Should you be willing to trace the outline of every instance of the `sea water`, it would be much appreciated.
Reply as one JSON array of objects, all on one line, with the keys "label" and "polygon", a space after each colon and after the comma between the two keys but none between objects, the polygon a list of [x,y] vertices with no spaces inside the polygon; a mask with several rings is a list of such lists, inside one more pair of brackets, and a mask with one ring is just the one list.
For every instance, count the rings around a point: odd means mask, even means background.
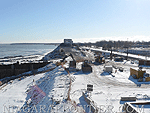
[{"label": "sea water", "polygon": [[37,44],[31,44],[33,45],[27,44],[18,44],[20,45],[16,44],[12,45],[13,44],[0,44],[0,58],[7,58],[12,57],[23,56],[38,55],[43,55],[49,52],[50,52],[56,48],[56,47],[55,45],[51,45]]}]

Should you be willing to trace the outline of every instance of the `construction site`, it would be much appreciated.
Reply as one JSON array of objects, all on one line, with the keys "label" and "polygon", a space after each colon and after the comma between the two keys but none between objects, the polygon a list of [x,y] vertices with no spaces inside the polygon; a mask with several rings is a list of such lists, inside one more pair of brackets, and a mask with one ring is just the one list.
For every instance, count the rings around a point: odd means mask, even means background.
[{"label": "construction site", "polygon": [[[40,68],[41,72],[36,74],[24,77],[10,81],[6,84],[2,84],[0,92],[0,98],[4,104],[0,104],[0,106],[5,106],[5,111],[8,111],[8,105],[11,104],[11,105],[16,104],[21,106],[19,110],[23,113],[25,106],[27,112],[30,108],[30,112],[36,112],[35,107],[37,111],[41,109],[40,105],[44,105],[48,106],[51,105],[52,108],[49,111],[49,107],[46,107],[42,109],[44,113],[44,111],[64,113],[87,113],[91,112],[96,113],[140,113],[139,109],[142,110],[142,113],[150,113],[150,92],[149,88],[150,82],[150,68],[149,61],[140,59],[139,59],[137,63],[137,58],[133,56],[129,56],[127,60],[125,55],[125,57],[117,55],[109,54],[110,56],[107,55],[108,51],[100,50],[94,48],[78,47],[70,40],[64,40],[64,43],[60,44],[54,51],[46,55],[41,59],[44,61],[48,61],[56,66],[55,68],[50,65]],[[40,90],[41,93],[33,93],[32,89],[36,90],[36,88]],[[2,98],[3,95],[8,95],[10,92],[10,97]],[[19,89],[20,90],[15,93],[11,91]],[[16,93],[23,97],[16,97]],[[13,87],[17,85],[20,85],[20,87]],[[37,98],[33,97],[38,94]],[[17,106],[13,109],[16,110]],[[50,68],[54,68],[51,71]]]}]

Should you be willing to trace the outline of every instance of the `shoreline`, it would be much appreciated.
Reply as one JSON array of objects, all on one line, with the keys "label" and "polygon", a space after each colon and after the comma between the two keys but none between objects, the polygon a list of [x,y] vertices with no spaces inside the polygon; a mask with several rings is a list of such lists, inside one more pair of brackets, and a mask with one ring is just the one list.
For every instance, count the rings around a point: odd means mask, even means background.
[{"label": "shoreline", "polygon": [[36,54],[33,54],[29,55],[31,54],[27,55],[22,55],[8,56],[1,58],[0,57],[0,62],[1,66],[3,64],[9,65],[8,64],[18,63],[16,62],[25,63],[29,62],[27,63],[36,62],[42,60],[42,58],[46,56],[48,54],[55,50],[57,46],[53,49],[50,49],[50,50],[42,54],[38,54],[34,53]]},{"label": "shoreline", "polygon": [[[50,50],[52,51],[49,51],[41,55],[34,55],[22,56],[18,55],[20,56],[16,56],[10,57],[0,58],[0,72],[1,74],[0,79],[3,84],[6,83],[11,80],[15,79],[19,77],[26,76],[33,74],[33,75],[39,73],[44,72],[42,71],[47,72],[45,71],[50,70],[54,69],[52,65],[52,67],[50,66],[51,68],[46,69],[44,69],[46,65],[46,67],[47,68],[47,64],[48,66],[49,64],[54,65],[54,63],[52,62],[50,62],[50,60],[46,62],[41,59],[44,58],[47,54],[51,54],[58,46],[57,46],[53,49]],[[40,70],[43,69],[45,70]]]},{"label": "shoreline", "polygon": [[4,44],[0,44],[0,50],[1,48],[0,53],[0,60],[13,58],[20,57],[34,56],[36,55],[43,56],[48,53],[54,50],[56,47],[55,45],[16,45]]}]

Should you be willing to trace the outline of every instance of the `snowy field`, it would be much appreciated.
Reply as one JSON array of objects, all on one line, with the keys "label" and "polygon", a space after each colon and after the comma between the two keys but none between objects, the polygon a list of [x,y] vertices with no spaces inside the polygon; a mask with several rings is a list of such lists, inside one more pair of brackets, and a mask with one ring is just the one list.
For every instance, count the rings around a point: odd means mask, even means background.
[{"label": "snowy field", "polygon": [[[25,78],[19,79],[15,79],[15,80],[8,83],[5,87],[1,86],[0,95],[0,101],[1,99],[0,108],[1,108],[0,111],[1,113],[5,112],[6,113],[12,112],[14,113],[19,112],[23,113],[24,112],[50,112],[54,111],[53,112],[59,111],[60,113],[64,111],[66,108],[66,112],[73,112],[77,111],[74,108],[73,103],[69,102],[66,101],[69,88],[70,84],[70,78],[68,77],[68,73],[60,66],[59,66],[52,71],[40,74],[30,76]],[[38,88],[36,89],[40,89],[40,92],[37,92],[36,95],[33,95],[34,93],[34,91],[32,93],[32,88],[35,86]],[[41,96],[41,92],[43,93],[42,98],[40,98]],[[68,109],[68,107],[70,108],[72,109]]]},{"label": "snowy field", "polygon": [[[75,100],[76,102],[84,107],[84,100],[82,94],[82,92],[86,90],[87,86],[87,84],[92,84],[94,88],[93,87],[93,92],[91,92],[91,98],[99,109],[102,107],[103,112],[107,111],[109,106],[111,106],[113,112],[118,112],[122,110],[122,107],[124,103],[123,101],[120,101],[121,97],[131,97],[135,96],[137,99],[137,101],[141,101],[145,100],[149,101],[150,99],[150,97],[149,92],[150,94],[149,88],[150,90],[149,86],[150,82],[141,82],[133,81],[136,79],[131,78],[130,75],[130,67],[135,67],[135,65],[131,65],[130,62],[125,62],[127,61],[120,63],[111,62],[110,64],[117,64],[115,65],[124,67],[124,72],[120,72],[117,68],[117,72],[113,71],[113,73],[111,74],[108,73],[103,71],[104,67],[104,64],[100,65],[94,65],[92,66],[93,72],[91,73],[85,73],[87,74],[82,73],[82,71],[76,73],[72,75],[75,79],[74,84],[73,82],[72,87],[71,94],[72,100]],[[138,84],[142,84],[141,85],[139,88]],[[150,108],[149,111],[150,113]],[[145,98],[146,96],[146,100]]]},{"label": "snowy field", "polygon": [[[96,64],[92,63],[91,65],[93,70],[92,73],[83,73],[81,69],[82,62],[78,62],[76,67],[78,71],[71,71],[69,73],[64,69],[69,67],[69,61],[72,60],[71,57],[66,58],[67,63],[61,66],[56,67],[54,70],[47,72],[44,71],[47,70],[55,64],[50,64],[43,68],[39,69],[39,71],[43,71],[43,73],[24,77],[16,79],[0,87],[0,101],[1,99],[0,108],[0,113],[18,112],[34,112],[32,113],[40,112],[44,113],[45,112],[72,113],[77,113],[90,112],[90,110],[87,103],[86,103],[82,93],[86,91],[88,83],[93,85],[93,91],[89,94],[91,99],[99,110],[103,113],[114,113],[122,111],[122,107],[125,101],[120,101],[122,97],[137,97],[137,102],[146,101],[150,102],[150,90],[149,86],[150,82],[140,82],[139,83],[137,79],[133,79],[130,75],[130,68],[138,68],[138,64],[133,64],[129,61],[124,60],[123,62],[118,62],[107,60],[105,64]],[[104,71],[104,66],[109,65],[114,67],[112,73],[108,73]],[[144,109],[144,113],[150,113],[150,105]],[[148,73],[150,73],[150,68],[145,66],[144,70]],[[89,51],[86,55],[93,55],[93,53]],[[123,67],[123,72],[119,71],[119,67]]]}]

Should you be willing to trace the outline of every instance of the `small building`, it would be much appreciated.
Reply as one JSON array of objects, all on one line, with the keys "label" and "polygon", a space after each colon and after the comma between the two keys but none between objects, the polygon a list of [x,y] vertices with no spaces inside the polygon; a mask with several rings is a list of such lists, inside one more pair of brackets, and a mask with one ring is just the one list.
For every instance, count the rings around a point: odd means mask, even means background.
[{"label": "small building", "polygon": [[67,45],[71,45],[71,47],[73,43],[72,39],[64,39],[64,44]]},{"label": "small building", "polygon": [[112,73],[113,69],[112,66],[105,66],[105,67],[104,71],[110,73]]}]

